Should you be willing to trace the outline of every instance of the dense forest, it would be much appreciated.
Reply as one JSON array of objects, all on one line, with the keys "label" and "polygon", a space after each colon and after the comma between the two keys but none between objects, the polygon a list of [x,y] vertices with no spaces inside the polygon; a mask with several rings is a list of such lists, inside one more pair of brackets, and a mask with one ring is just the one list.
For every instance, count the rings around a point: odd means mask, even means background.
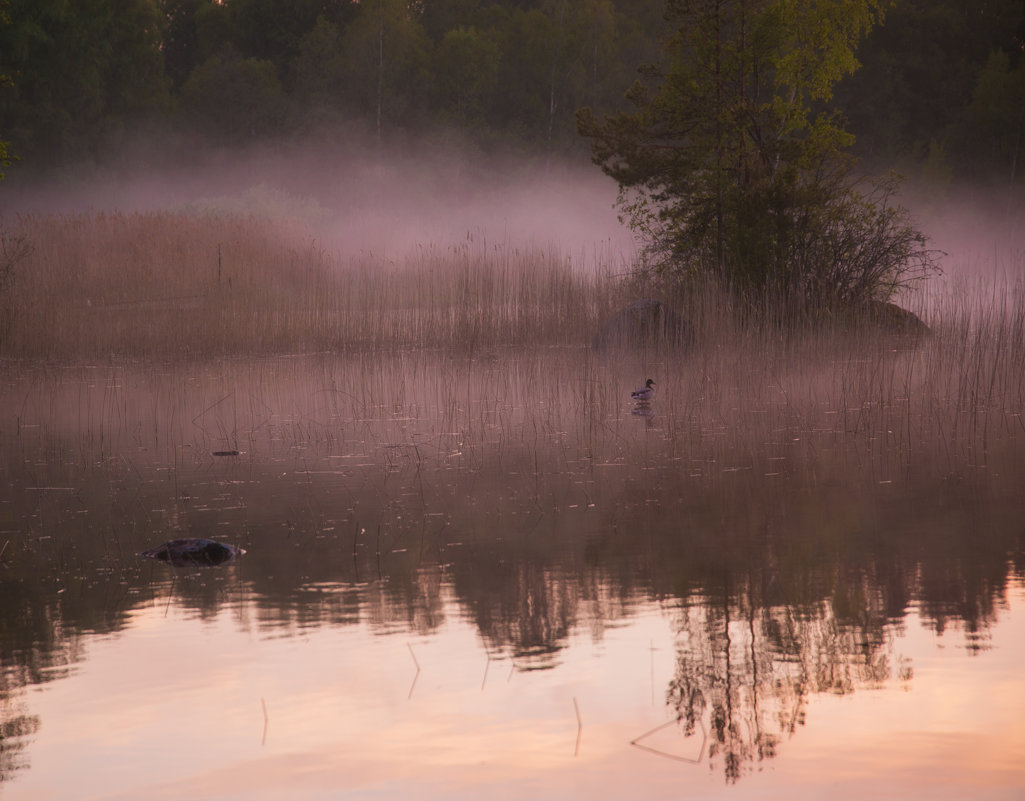
[{"label": "dense forest", "polygon": [[[151,156],[204,141],[229,143],[344,129],[380,141],[455,131],[480,148],[503,147],[537,154],[588,157],[588,142],[577,135],[573,113],[584,105],[598,112],[618,111],[640,65],[658,60],[666,27],[661,0],[230,0],[0,0],[0,137],[11,160],[6,173],[33,172],[83,160],[100,162],[144,141]],[[856,139],[853,152],[872,168],[896,167],[910,175],[944,181],[965,177],[1021,186],[1025,120],[1025,3],[1020,0],[898,0],[857,51],[862,68],[838,85],[835,100]]]}]

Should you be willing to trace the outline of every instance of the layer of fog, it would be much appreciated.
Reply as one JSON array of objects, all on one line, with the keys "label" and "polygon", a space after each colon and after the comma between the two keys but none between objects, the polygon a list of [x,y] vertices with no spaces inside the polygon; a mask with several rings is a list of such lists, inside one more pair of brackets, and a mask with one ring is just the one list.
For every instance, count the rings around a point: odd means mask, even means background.
[{"label": "layer of fog", "polygon": [[617,185],[584,159],[569,160],[487,156],[443,142],[383,147],[339,135],[325,141],[189,152],[177,163],[141,166],[136,159],[65,171],[44,180],[28,180],[15,171],[0,188],[0,220],[20,214],[44,213],[177,211],[255,215],[305,235],[345,259],[367,256],[399,260],[417,248],[453,248],[469,240],[505,248],[552,250],[576,264],[630,262],[636,250],[633,236],[619,220],[615,207]]},{"label": "layer of fog", "polygon": [[[160,210],[251,215],[268,220],[348,260],[366,257],[400,260],[418,249],[459,247],[471,239],[475,247],[553,250],[576,265],[610,264],[622,273],[636,259],[637,245],[631,232],[617,219],[615,183],[578,153],[573,159],[488,154],[452,136],[436,135],[427,140],[383,146],[347,133],[337,132],[297,141],[259,146],[224,146],[214,149],[180,141],[173,148],[151,143],[126,147],[123,156],[100,165],[63,170],[44,179],[33,179],[18,165],[8,170],[8,180],[0,184],[0,225],[18,214],[95,211],[148,212]],[[899,201],[910,209],[914,225],[927,237],[929,246],[939,252],[943,273],[898,299],[903,305],[918,306],[924,297],[978,282],[1012,287],[1025,277],[1025,212],[1008,188],[923,184],[909,179],[899,192]]]},{"label": "layer of fog", "polygon": [[966,315],[977,317],[984,309],[1005,310],[1025,289],[1025,209],[1022,198],[1017,197],[1013,187],[960,183],[941,183],[907,180],[901,190],[899,200],[910,212],[913,224],[926,238],[926,245],[935,255],[941,272],[929,276],[927,280],[913,282],[909,288],[898,293],[893,300],[935,326],[945,319]]}]

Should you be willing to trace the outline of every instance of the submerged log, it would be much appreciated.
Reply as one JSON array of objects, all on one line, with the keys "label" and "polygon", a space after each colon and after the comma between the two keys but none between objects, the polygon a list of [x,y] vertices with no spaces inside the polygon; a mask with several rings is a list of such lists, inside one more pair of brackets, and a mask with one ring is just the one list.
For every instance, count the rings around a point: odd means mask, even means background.
[{"label": "submerged log", "polygon": [[650,298],[636,301],[610,317],[598,332],[593,343],[595,349],[654,346],[689,347],[694,341],[693,326],[680,315],[660,301]]},{"label": "submerged log", "polygon": [[140,553],[141,557],[167,562],[175,567],[190,566],[215,566],[228,563],[246,552],[238,547],[201,538],[182,538],[168,541],[152,549]]}]

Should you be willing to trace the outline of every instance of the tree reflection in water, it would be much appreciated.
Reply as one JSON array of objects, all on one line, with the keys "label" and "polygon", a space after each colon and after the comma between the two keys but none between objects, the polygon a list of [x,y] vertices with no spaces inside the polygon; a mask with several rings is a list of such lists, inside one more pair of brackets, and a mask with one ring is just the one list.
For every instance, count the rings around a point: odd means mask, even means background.
[{"label": "tree reflection in water", "polygon": [[[733,592],[681,607],[675,618],[678,634],[676,671],[666,695],[668,705],[675,710],[683,733],[688,736],[707,721],[712,736],[707,752],[712,761],[720,760],[727,781],[737,781],[747,764],[775,757],[780,742],[788,739],[805,720],[806,703],[811,694],[827,692],[837,694],[853,693],[856,688],[880,686],[892,676],[892,649],[881,629],[871,632],[839,623],[826,602],[815,616],[800,615],[788,606],[760,607],[755,603],[753,587],[749,583]],[[910,678],[909,668],[902,667],[901,678]]]}]

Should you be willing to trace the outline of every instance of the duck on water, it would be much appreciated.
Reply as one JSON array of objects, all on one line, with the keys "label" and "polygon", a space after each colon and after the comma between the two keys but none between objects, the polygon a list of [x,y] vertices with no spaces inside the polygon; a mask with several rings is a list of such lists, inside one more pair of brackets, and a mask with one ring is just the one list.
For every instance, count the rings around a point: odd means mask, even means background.
[{"label": "duck on water", "polygon": [[653,398],[655,391],[655,382],[649,378],[643,387],[635,390],[631,393],[631,398],[638,403],[647,403]]}]

